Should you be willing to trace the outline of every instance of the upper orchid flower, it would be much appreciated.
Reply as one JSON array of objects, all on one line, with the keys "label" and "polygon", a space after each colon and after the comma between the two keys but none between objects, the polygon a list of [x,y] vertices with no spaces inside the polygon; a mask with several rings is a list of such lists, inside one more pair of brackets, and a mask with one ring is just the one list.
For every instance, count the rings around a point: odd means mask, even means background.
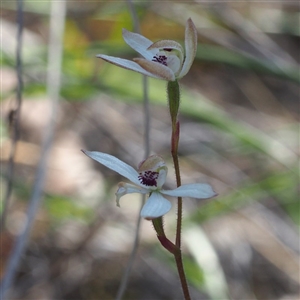
[{"label": "upper orchid flower", "polygon": [[186,75],[190,68],[195,58],[197,47],[197,32],[194,24],[190,18],[186,22],[185,37],[185,57],[182,46],[178,43],[172,40],[161,40],[154,43],[143,36],[123,29],[122,34],[124,39],[127,44],[144,57],[145,58],[134,58],[133,61],[120,58],[99,54],[97,57],[121,67],[141,73],[148,76],[169,81],[173,81]]},{"label": "upper orchid flower", "polygon": [[167,213],[171,208],[171,204],[163,195],[178,197],[190,197],[200,199],[206,199],[217,195],[209,184],[198,184],[200,183],[183,185],[173,190],[165,190],[161,188],[165,182],[167,174],[167,167],[162,158],[156,155],[151,156],[139,164],[138,171],[137,171],[126,163],[111,155],[99,152],[83,151],[86,155],[112,170],[118,173],[132,182],[133,184],[121,182],[116,193],[117,199],[117,204],[119,207],[119,201],[122,196],[133,193],[150,194],[150,195],[146,203],[141,210],[141,217],[148,219],[153,219],[161,216]]}]

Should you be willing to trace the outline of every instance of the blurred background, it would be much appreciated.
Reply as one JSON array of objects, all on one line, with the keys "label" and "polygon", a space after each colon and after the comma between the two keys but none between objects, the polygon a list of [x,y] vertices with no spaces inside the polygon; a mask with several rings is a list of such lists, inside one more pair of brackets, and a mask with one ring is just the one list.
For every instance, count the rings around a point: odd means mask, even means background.
[{"label": "blurred background", "polygon": [[[184,199],[183,250],[185,268],[193,299],[253,299],[288,300],[299,299],[299,204],[298,200],[299,114],[299,2],[283,1],[206,2],[142,1],[133,3],[142,35],[152,40],[173,39],[184,45],[185,21],[191,16],[198,31],[198,49],[195,61],[190,71],[180,82],[182,88],[180,118],[181,123],[180,160],[183,183],[209,182],[219,194],[217,198],[199,203],[192,199]],[[143,81],[140,74],[119,68],[96,58],[99,53],[130,59],[138,55],[122,40],[122,28],[134,31],[134,22],[127,1],[66,1],[66,10],[61,67],[60,97],[55,114],[55,133],[51,144],[48,163],[43,167],[47,174],[29,238],[9,294],[10,299],[115,299],[132,248],[141,201],[139,194],[122,197],[121,208],[116,207],[114,194],[121,177],[87,158],[79,149],[93,150],[109,153],[135,167],[144,157]],[[17,144],[13,180],[9,178],[9,160],[16,123],[17,95],[16,51],[17,39],[17,6],[15,1],[1,2],[1,25],[2,29],[1,58],[1,187],[2,214],[0,275],[2,279],[16,241],[28,219],[27,209],[35,186],[37,168],[51,115],[51,81],[47,80],[50,22],[56,22],[57,15],[51,11],[51,1],[24,1],[22,64],[23,88],[19,135]],[[160,245],[150,222],[143,220],[141,224],[140,243],[124,299],[158,300],[163,299],[183,299],[173,258]],[[166,99],[166,82],[148,79],[151,124],[150,141],[151,152],[161,155],[169,165],[168,188],[175,188],[175,178],[170,155],[170,122]],[[173,210],[165,216],[166,231],[170,239],[175,238],[176,202],[172,198]],[[6,192],[10,183],[13,189],[7,202]]]}]

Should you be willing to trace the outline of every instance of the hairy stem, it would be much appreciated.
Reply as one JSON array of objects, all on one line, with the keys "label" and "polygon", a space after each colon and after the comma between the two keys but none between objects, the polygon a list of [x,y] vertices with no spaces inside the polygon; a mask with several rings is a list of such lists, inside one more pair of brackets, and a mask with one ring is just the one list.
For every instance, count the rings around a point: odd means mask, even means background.
[{"label": "hairy stem", "polygon": [[178,272],[182,288],[185,300],[189,300],[191,299],[187,282],[184,270],[182,258],[182,254],[180,249],[178,249],[178,253],[177,251],[174,255]]},{"label": "hairy stem", "polygon": [[[177,118],[180,102],[180,92],[179,85],[177,81],[168,82],[167,88],[168,96],[168,100],[172,125],[171,146],[171,152],[174,165],[177,187],[181,186],[181,180],[179,163],[178,154],[178,148],[180,133],[180,124]],[[178,196],[177,213],[176,240],[175,242],[176,250],[173,254],[175,259],[178,272],[185,300],[191,299],[183,266],[181,247],[181,239],[182,217],[182,198]]]},{"label": "hairy stem", "polygon": [[[174,127],[174,131],[172,131],[172,140],[171,145],[172,143],[171,151],[175,172],[177,187],[181,186],[181,180],[179,163],[178,154],[178,146],[180,130],[180,124],[177,120],[176,126]],[[176,245],[180,250],[181,244],[181,237],[182,217],[182,198],[178,196],[177,211],[177,216],[176,237]]]},{"label": "hairy stem", "polygon": [[178,250],[175,244],[173,243],[166,237],[163,226],[163,219],[164,218],[160,217],[152,220],[152,223],[157,234],[157,236],[162,246],[175,256],[176,251]]}]

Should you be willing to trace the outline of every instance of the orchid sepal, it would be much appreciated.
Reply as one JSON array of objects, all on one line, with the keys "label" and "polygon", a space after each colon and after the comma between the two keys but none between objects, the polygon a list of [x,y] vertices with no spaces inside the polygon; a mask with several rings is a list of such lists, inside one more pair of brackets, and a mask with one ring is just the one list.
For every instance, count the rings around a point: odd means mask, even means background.
[{"label": "orchid sepal", "polygon": [[140,183],[138,179],[138,172],[132,167],[124,162],[113,156],[108,154],[94,151],[89,151],[83,150],[81,151],[89,157],[110,169],[118,173],[122,176],[126,178],[135,184],[139,185]]},{"label": "orchid sepal", "polygon": [[117,66],[140,73],[147,76],[159,79],[166,79],[149,72],[145,69],[143,69],[138,63],[129,60],[111,56],[99,54],[95,57],[100,58]]},{"label": "orchid sepal", "polygon": [[145,58],[151,60],[156,51],[155,48],[152,52],[149,48],[153,43],[152,41],[141,35],[137,33],[131,32],[123,28],[122,31],[122,35],[124,40],[129,46],[140,54]]},{"label": "orchid sepal", "polygon": [[217,196],[217,194],[212,188],[209,184],[201,183],[195,183],[193,184],[186,184],[179,187],[173,190],[161,190],[161,194],[177,197],[187,197],[199,199],[208,199]]},{"label": "orchid sepal", "polygon": [[186,25],[185,34],[185,59],[181,70],[179,76],[179,78],[181,78],[187,74],[190,69],[193,62],[195,58],[197,49],[197,30],[191,18],[190,17],[187,21]]}]

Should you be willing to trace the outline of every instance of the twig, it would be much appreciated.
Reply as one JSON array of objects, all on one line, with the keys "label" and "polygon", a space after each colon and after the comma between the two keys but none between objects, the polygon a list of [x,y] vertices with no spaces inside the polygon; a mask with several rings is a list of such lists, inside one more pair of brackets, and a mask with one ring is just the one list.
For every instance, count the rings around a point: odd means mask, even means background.
[{"label": "twig", "polygon": [[[117,293],[116,300],[120,300],[122,299],[126,289],[131,271],[136,255],[139,243],[139,236],[141,224],[141,218],[139,215],[136,224],[135,236],[133,245],[122,279]],[[143,93],[144,115],[144,138],[145,158],[149,157],[150,151],[150,115],[149,108],[148,85],[148,80],[146,76],[143,76]],[[138,19],[133,5],[131,0],[127,0],[128,5],[131,15],[133,22],[134,27],[134,31],[139,33],[140,32]],[[141,208],[141,210],[145,202],[145,195],[142,195]]]},{"label": "twig", "polygon": [[50,25],[50,34],[48,58],[47,83],[48,97],[52,104],[52,110],[42,147],[41,157],[38,165],[34,185],[27,212],[27,218],[22,232],[18,237],[11,255],[9,259],[5,276],[1,284],[1,294],[3,299],[13,283],[22,255],[25,249],[26,243],[42,196],[46,172],[47,162],[53,138],[55,126],[55,117],[59,101],[61,65],[63,48],[63,38],[66,9],[66,2],[64,0],[60,1],[55,1],[51,2],[51,12],[50,16],[51,20]]},{"label": "twig", "polygon": [[16,151],[17,143],[20,137],[20,115],[22,103],[23,80],[22,79],[22,58],[23,24],[23,0],[18,0],[17,5],[17,21],[18,27],[17,31],[16,62],[17,86],[17,90],[16,97],[17,103],[16,108],[11,111],[10,113],[12,117],[12,134],[10,154],[9,156],[7,172],[7,184],[6,191],[4,199],[3,208],[1,216],[1,232],[5,227],[5,223],[9,201],[12,192],[14,171],[14,160]]}]

